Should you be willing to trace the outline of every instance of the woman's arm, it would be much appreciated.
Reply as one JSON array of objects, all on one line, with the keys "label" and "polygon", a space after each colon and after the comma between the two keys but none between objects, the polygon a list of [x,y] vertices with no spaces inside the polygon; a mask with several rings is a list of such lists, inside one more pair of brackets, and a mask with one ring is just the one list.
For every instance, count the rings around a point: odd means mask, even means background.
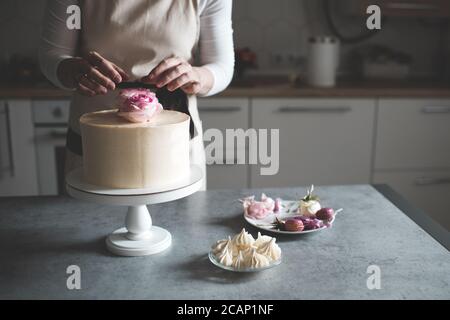
[{"label": "woman's arm", "polygon": [[65,22],[69,16],[67,12],[68,7],[72,5],[79,5],[78,0],[48,0],[44,18],[42,33],[39,51],[39,58],[41,69],[44,74],[52,83],[61,88],[66,89],[76,89],[69,83],[63,83],[58,74],[58,70],[60,63],[64,60],[75,57],[77,53],[76,50],[80,34],[80,30],[69,30]]},{"label": "woman's arm", "polygon": [[200,51],[200,63],[202,67],[207,69],[212,73],[213,79],[213,84],[209,91],[202,96],[208,96],[213,95],[222,91],[228,86],[232,79],[234,70],[234,51],[232,21],[232,0],[200,0],[200,41],[199,45]]},{"label": "woman's arm", "polygon": [[233,75],[234,63],[233,33],[231,20],[232,4],[232,0],[200,0],[199,4],[200,20],[200,66],[191,66],[188,62],[181,58],[177,57],[168,57],[156,66],[142,81],[153,83],[158,87],[162,87],[166,86],[169,91],[173,91],[179,88],[189,94],[197,94],[201,96],[209,96],[217,93],[225,89],[231,81]]},{"label": "woman's arm", "polygon": [[105,59],[96,52],[92,52],[81,54],[77,49],[79,44],[80,30],[75,29],[71,30],[68,27],[66,22],[69,17],[67,10],[71,5],[79,5],[79,0],[48,0],[47,5],[39,54],[39,58],[42,70],[48,79],[57,86],[66,89],[75,89],[83,95],[92,96],[100,94],[105,94],[110,90],[114,90],[117,84],[129,77],[120,67]]}]

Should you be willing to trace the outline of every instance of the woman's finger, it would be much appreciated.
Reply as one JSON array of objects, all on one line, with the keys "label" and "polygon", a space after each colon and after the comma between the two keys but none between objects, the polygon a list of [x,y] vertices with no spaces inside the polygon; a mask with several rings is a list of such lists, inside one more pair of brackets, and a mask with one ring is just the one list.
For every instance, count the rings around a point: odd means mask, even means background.
[{"label": "woman's finger", "polygon": [[94,82],[96,82],[106,88],[111,90],[115,90],[116,86],[114,82],[107,77],[101,73],[99,71],[97,68],[91,67],[88,72],[87,74],[87,78]]},{"label": "woman's finger", "polygon": [[190,76],[190,72],[192,69],[191,65],[186,63],[182,63],[167,70],[163,73],[156,79],[155,78],[156,86],[160,88],[165,86],[174,80],[186,74],[186,78]]},{"label": "woman's finger", "polygon": [[122,82],[122,77],[119,72],[115,69],[111,63],[96,52],[92,51],[87,54],[86,59],[90,64],[98,68],[99,71],[112,80],[116,83],[118,84],[118,83]]},{"label": "woman's finger", "polygon": [[177,57],[169,57],[171,58],[167,58],[162,61],[150,72],[148,76],[145,77],[141,80],[149,82],[153,81],[159,77],[162,73],[169,69],[182,63],[184,61],[183,60]]},{"label": "woman's finger", "polygon": [[186,73],[184,74],[183,74],[169,83],[167,85],[167,89],[170,91],[174,91],[184,86],[193,82],[193,81]]},{"label": "woman's finger", "polygon": [[96,93],[92,90],[80,83],[78,83],[77,86],[77,92],[78,92],[83,95],[87,96],[92,97],[96,95]]},{"label": "woman's finger", "polygon": [[86,87],[91,90],[96,94],[105,94],[107,93],[107,89],[98,83],[89,79],[85,76],[84,76],[79,80],[79,84],[84,85],[82,86]]},{"label": "woman's finger", "polygon": [[121,76],[122,77],[122,81],[127,81],[129,79],[129,75],[121,68],[115,64],[113,62],[113,66],[116,70]]}]

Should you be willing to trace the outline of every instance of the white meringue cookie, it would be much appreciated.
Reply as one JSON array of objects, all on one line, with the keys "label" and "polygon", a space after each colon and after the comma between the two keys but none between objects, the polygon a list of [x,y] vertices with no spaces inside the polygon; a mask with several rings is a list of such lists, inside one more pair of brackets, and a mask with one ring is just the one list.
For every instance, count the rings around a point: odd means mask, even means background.
[{"label": "white meringue cookie", "polygon": [[321,206],[319,202],[317,197],[313,195],[314,187],[314,185],[311,185],[311,187],[307,189],[307,193],[305,197],[300,201],[300,205],[299,210],[300,214],[307,217],[313,217],[317,211],[321,210]]},{"label": "white meringue cookie", "polygon": [[232,238],[229,235],[228,239],[218,240],[211,248],[211,252],[215,257],[216,261],[225,266],[232,267],[237,270],[238,269],[253,268],[257,269],[269,266],[272,261],[278,261],[281,257],[281,250],[276,243],[276,239],[269,236],[262,235],[259,231],[257,241],[243,228],[241,232]]},{"label": "white meringue cookie", "polygon": [[280,259],[281,257],[281,250],[279,246],[275,243],[277,239],[273,238],[270,241],[263,244],[257,249],[257,252],[265,256],[266,257],[270,258],[270,260],[276,261]]},{"label": "white meringue cookie", "polygon": [[255,240],[252,235],[247,232],[246,231],[244,227],[241,232],[234,237],[233,238],[232,242],[235,247],[240,250],[244,250],[250,248],[255,242]]},{"label": "white meringue cookie", "polygon": [[311,217],[311,216],[315,215],[315,213],[321,209],[321,206],[319,202],[315,200],[311,200],[307,201],[301,200],[300,203],[300,214],[307,217]]},{"label": "white meringue cookie", "polygon": [[273,239],[273,238],[269,236],[263,235],[259,232],[258,231],[258,236],[256,240],[253,245],[258,248],[264,244],[264,243],[269,242]]},{"label": "white meringue cookie", "polygon": [[211,248],[214,255],[216,255],[222,251],[226,246],[231,244],[232,241],[230,236],[229,235],[228,239],[223,239],[216,242]]},{"label": "white meringue cookie", "polygon": [[233,262],[233,256],[231,246],[228,244],[220,251],[215,255],[217,259],[219,262],[220,263],[226,266],[231,266]]},{"label": "white meringue cookie", "polygon": [[261,254],[259,254],[254,248],[246,251],[245,257],[245,263],[248,267],[253,268],[260,268],[269,266],[270,264],[269,258]]},{"label": "white meringue cookie", "polygon": [[234,258],[232,265],[233,268],[238,269],[242,269],[247,267],[246,263],[245,265],[245,260],[243,255],[242,252],[243,251],[239,251],[237,256],[235,257]]}]

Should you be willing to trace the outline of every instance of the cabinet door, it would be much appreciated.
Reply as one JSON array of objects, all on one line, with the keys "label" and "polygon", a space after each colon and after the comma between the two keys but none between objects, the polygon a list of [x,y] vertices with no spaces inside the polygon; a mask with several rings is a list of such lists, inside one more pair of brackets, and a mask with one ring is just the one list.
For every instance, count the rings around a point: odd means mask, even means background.
[{"label": "cabinet door", "polygon": [[380,99],[376,143],[375,169],[401,169],[450,168],[450,100],[426,99]]},{"label": "cabinet door", "polygon": [[31,102],[23,100],[17,100],[0,103],[0,196],[30,196],[38,194],[38,187],[36,169],[36,159],[34,143],[34,137],[31,106]]},{"label": "cabinet door", "polygon": [[273,176],[264,176],[260,174],[260,166],[253,166],[251,172],[251,187],[282,187],[315,184],[344,184],[369,183],[370,179],[374,120],[375,100],[367,99],[255,99],[252,103],[252,123],[255,128],[274,128],[279,129],[279,173]]},{"label": "cabinet door", "polygon": [[[226,129],[247,129],[249,120],[249,99],[219,98],[204,98],[199,100],[198,104],[200,117],[202,121],[204,132],[209,129],[219,129],[223,135],[225,144],[225,139]],[[226,164],[228,162],[236,163],[234,156],[238,154],[238,149],[246,153],[246,145],[237,145],[233,151],[234,155],[230,157],[230,152],[226,149],[224,144],[223,156],[224,154],[223,165],[217,164],[208,165],[207,170],[207,189],[237,188],[248,188],[249,170],[248,165]],[[211,142],[205,141],[205,145]],[[231,157],[234,159],[227,159]]]},{"label": "cabinet door", "polygon": [[446,171],[405,171],[383,172],[376,172],[374,176],[374,183],[381,183],[389,185],[403,196],[411,203],[430,215],[435,220],[450,231],[450,170]]}]

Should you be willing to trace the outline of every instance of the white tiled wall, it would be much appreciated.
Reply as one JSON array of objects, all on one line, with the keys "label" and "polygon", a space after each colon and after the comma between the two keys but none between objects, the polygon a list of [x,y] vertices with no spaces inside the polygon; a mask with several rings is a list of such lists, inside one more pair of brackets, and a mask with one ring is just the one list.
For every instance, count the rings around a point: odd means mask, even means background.
[{"label": "white tiled wall", "polygon": [[305,14],[305,3],[301,0],[279,0],[275,1],[267,0],[234,0],[233,21],[235,33],[235,47],[248,47],[255,51],[258,55],[258,63],[261,69],[268,69],[280,66],[274,63],[275,56],[280,56],[286,62],[281,65],[288,64],[289,55],[293,59],[306,55],[306,41],[310,33],[310,29]]},{"label": "white tiled wall", "polygon": [[[249,47],[258,53],[259,66],[263,69],[273,69],[273,61],[270,57],[276,54],[305,56],[307,51],[306,45],[307,39],[310,35],[331,34],[326,24],[323,8],[320,0],[234,0],[233,22],[235,30],[235,41],[236,47]],[[375,37],[357,45],[374,44],[385,45],[411,54],[413,58],[413,72],[418,75],[430,74],[440,67],[436,65],[436,54],[439,49],[439,29],[435,27],[425,26],[426,22],[413,18],[400,18],[387,21],[383,20],[382,29]],[[365,18],[345,17],[343,23],[344,33],[349,34],[358,34],[365,25]],[[356,46],[344,45],[342,49],[343,61],[341,71],[347,70],[352,62],[348,52]],[[351,3],[359,0],[342,0],[338,2]]]},{"label": "white tiled wall", "polygon": [[[260,68],[264,73],[264,70],[274,69],[274,56],[284,55],[285,59],[289,56],[300,57],[305,56],[307,51],[306,40],[310,34],[329,34],[319,0],[234,0],[233,22],[234,26],[236,47],[249,47],[257,52]],[[0,0],[0,60],[4,60],[11,54],[17,52],[27,55],[34,55],[39,42],[40,26],[46,0]],[[439,67],[436,63],[436,53],[439,48],[439,30],[435,27],[425,27],[422,22],[417,19],[402,18],[388,21],[383,26],[383,30],[367,43],[378,43],[397,48],[413,55],[414,61],[414,72],[418,74],[429,73]],[[347,69],[350,63],[347,53],[354,46],[343,46],[343,53],[344,57],[343,70]],[[276,64],[275,69],[281,67]]]}]

